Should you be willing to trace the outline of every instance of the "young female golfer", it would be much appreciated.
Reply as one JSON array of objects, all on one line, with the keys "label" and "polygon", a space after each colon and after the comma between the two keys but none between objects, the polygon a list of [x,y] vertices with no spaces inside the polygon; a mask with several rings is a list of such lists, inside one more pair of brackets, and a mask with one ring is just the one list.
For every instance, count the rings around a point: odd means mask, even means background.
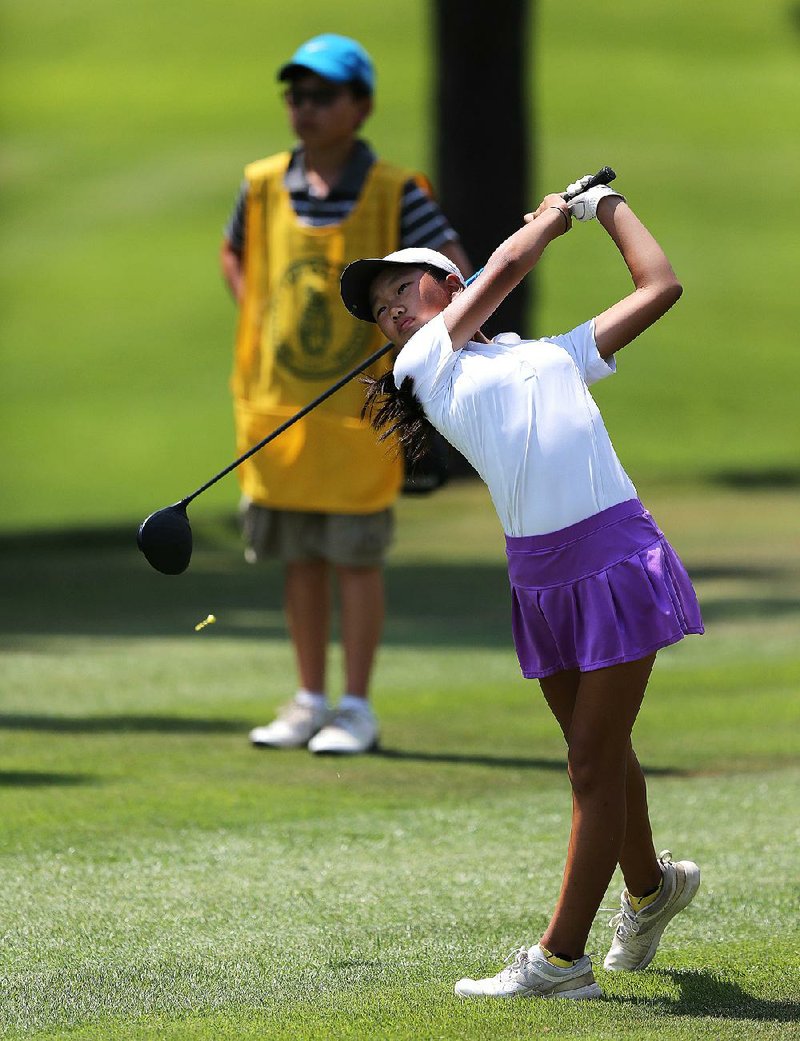
[{"label": "young female golfer", "polygon": [[[611,971],[642,969],[651,961],[666,925],[696,895],[700,874],[696,864],[655,855],[649,819],[644,778],[631,744],[631,733],[658,650],[704,628],[696,598],[683,565],[637,497],[636,490],[618,460],[588,386],[615,371],[614,354],[660,318],[678,300],[682,289],[662,249],[619,194],[604,185],[585,192],[568,205],[559,194],[548,195],[522,227],[496,249],[479,278],[468,288],[453,262],[430,250],[403,250],[381,259],[359,260],[347,267],[340,282],[344,303],[356,317],[375,323],[400,350],[393,371],[369,389],[368,408],[375,426],[392,429],[407,443],[420,444],[430,423],[469,460],[487,484],[506,534],[515,645],[524,676],[537,679],[566,739],[573,798],[572,826],[561,891],[552,918],[537,944],[519,949],[511,965],[489,979],[461,979],[454,988],[459,996],[593,998],[600,994],[584,944],[617,862],[626,880],[613,943],[603,965]],[[573,216],[582,221],[596,217],[621,253],[633,279],[634,290],[603,313],[566,334],[529,341],[507,333],[489,341],[478,331],[503,299],[537,263],[546,246],[569,230]]]}]

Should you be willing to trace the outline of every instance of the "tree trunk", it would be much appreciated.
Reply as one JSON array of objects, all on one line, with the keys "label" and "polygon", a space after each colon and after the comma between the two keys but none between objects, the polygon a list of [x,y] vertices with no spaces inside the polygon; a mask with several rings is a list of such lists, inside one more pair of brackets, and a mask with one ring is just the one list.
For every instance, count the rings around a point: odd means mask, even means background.
[{"label": "tree trunk", "polygon": [[[435,147],[436,169],[435,182],[441,207],[458,233],[475,268],[480,268],[497,245],[521,225],[523,214],[532,208],[529,162],[532,125],[527,103],[528,87],[527,55],[529,0],[433,0],[434,58],[436,64],[434,106],[436,132]],[[508,297],[484,329],[488,336],[507,330],[530,335],[528,309],[531,287],[529,278]]]}]

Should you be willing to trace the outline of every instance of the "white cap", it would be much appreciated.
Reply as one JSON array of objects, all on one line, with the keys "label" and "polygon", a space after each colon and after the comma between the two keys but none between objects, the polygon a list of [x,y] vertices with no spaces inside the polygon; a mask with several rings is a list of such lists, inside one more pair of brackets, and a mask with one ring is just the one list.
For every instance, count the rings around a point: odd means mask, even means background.
[{"label": "white cap", "polygon": [[383,258],[373,258],[357,260],[346,267],[341,277],[340,290],[343,302],[352,315],[359,319],[374,323],[370,300],[370,289],[374,280],[381,271],[394,266],[419,266],[430,267],[457,276],[462,285],[466,284],[461,271],[449,258],[434,250],[426,248],[405,248],[390,254]]}]

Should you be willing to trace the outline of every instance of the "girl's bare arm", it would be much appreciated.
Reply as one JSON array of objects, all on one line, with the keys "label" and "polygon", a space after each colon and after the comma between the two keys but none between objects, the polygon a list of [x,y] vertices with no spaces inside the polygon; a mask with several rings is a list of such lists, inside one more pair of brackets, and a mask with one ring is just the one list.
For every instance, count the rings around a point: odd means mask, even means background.
[{"label": "girl's bare arm", "polygon": [[443,312],[445,323],[450,335],[454,350],[460,349],[493,313],[505,298],[533,268],[550,242],[569,229],[567,205],[560,195],[553,194],[546,197],[535,212],[526,216],[527,223],[502,243],[492,254],[478,278],[471,285],[456,296]]},{"label": "girl's bare arm", "polygon": [[623,347],[663,316],[682,294],[682,288],[664,252],[655,239],[639,220],[625,201],[616,195],[599,200],[597,218],[619,249],[631,274],[635,288],[633,292],[596,317],[595,324],[595,337],[600,355],[606,359]]}]

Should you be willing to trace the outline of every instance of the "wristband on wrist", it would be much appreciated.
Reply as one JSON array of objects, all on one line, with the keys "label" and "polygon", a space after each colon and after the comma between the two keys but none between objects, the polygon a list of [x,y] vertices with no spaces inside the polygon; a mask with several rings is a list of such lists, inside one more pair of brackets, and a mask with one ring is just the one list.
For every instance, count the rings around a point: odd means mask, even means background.
[{"label": "wristband on wrist", "polygon": [[565,233],[570,230],[571,226],[571,221],[570,216],[568,210],[556,205],[553,205],[548,208],[557,210],[564,217],[566,226],[565,229]]}]

